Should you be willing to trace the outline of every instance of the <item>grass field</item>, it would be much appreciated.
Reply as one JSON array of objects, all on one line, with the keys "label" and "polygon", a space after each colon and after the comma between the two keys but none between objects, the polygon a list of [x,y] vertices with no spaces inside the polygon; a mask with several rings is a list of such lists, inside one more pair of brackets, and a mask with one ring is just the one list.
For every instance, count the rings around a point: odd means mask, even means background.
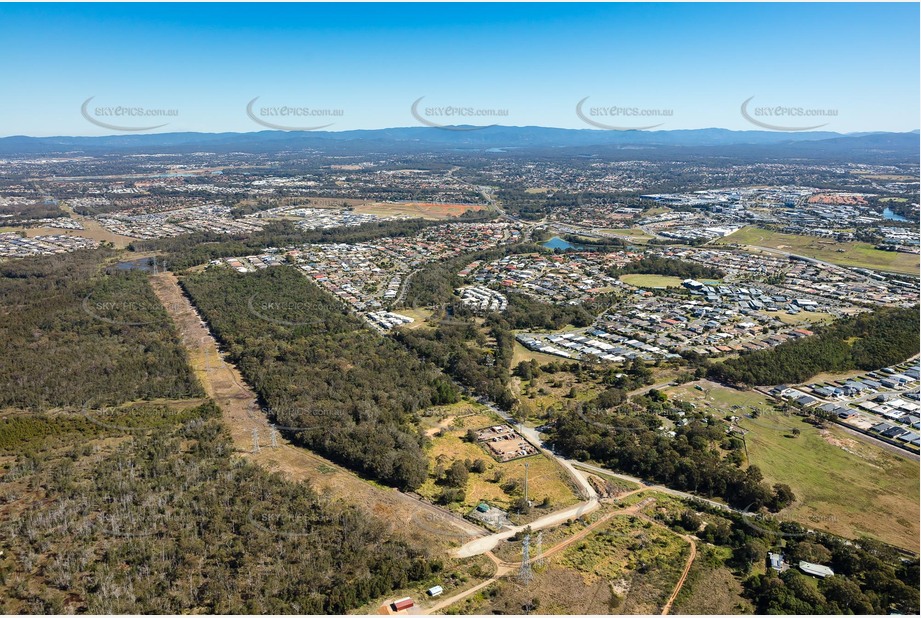
[{"label": "grass field", "polygon": [[[552,374],[542,372],[536,379],[536,384],[532,387],[530,381],[522,381],[518,376],[513,376],[510,383],[511,390],[517,396],[528,419],[538,421],[544,418],[543,411],[559,406],[565,401],[570,401],[570,389],[575,388],[575,401],[586,401],[595,397],[605,388],[595,380],[583,378],[579,379],[569,371]],[[560,357],[552,357],[558,362],[572,362]]]},{"label": "grass field", "polygon": [[[488,463],[484,473],[470,472],[465,491],[465,500],[460,503],[452,503],[448,508],[464,515],[482,501],[506,510],[521,494],[521,488],[509,493],[502,488],[505,481],[516,478],[522,486],[525,473],[524,465],[528,463],[528,496],[537,505],[547,498],[551,499],[549,509],[532,509],[530,519],[535,518],[549,511],[576,503],[578,498],[570,486],[566,472],[554,462],[539,454],[508,462],[501,463],[492,458],[482,446],[464,440],[467,429],[477,429],[500,423],[498,418],[483,412],[454,417],[447,416],[438,423],[443,435],[433,435],[428,452],[431,470],[440,463],[447,469],[454,461],[475,460],[480,459]],[[416,491],[431,501],[436,501],[443,489],[430,474],[430,478]],[[501,473],[501,482],[495,482],[496,473]]]},{"label": "grass field", "polygon": [[866,268],[915,275],[919,273],[919,255],[878,250],[868,243],[856,242],[839,243],[831,240],[814,237],[779,233],[755,227],[746,227],[715,242],[719,244],[740,244],[779,250],[825,261],[844,266]]},{"label": "grass field", "polygon": [[529,350],[522,345],[516,340],[513,346],[513,355],[511,363],[512,367],[523,361],[535,360],[541,364],[564,361],[569,360],[558,356],[535,351]]},{"label": "grass field", "polygon": [[864,375],[868,372],[864,370],[856,369],[851,371],[841,372],[825,372],[814,375],[807,382],[807,384],[812,384],[836,381],[843,381],[852,378]]},{"label": "grass field", "polygon": [[[763,410],[771,408],[771,399],[757,391],[743,391],[725,387],[707,380],[700,380],[664,389],[670,399],[679,399],[693,402],[699,406],[708,406],[715,415],[722,417],[722,412],[724,408],[727,414],[731,413],[730,407],[734,405],[745,406],[755,406]],[[703,391],[696,389],[698,385],[702,387]]]},{"label": "grass field", "polygon": [[[562,565],[574,568],[582,574],[587,584],[599,578],[614,580],[621,578],[642,564],[659,563],[663,566],[673,563],[680,569],[681,564],[680,557],[687,544],[679,537],[665,528],[632,516],[615,516],[603,528],[565,550],[561,561]],[[634,543],[641,538],[643,543]]]},{"label": "grass field", "polygon": [[615,590],[622,603],[619,613],[658,613],[679,577],[689,552],[689,545],[677,535],[664,527],[633,516],[616,516],[602,528],[567,548],[559,560],[560,566],[571,568],[581,575],[586,586],[605,580]]},{"label": "grass field", "polygon": [[[700,407],[707,405],[719,418],[727,414],[748,415],[750,405],[762,411],[758,419],[741,418],[739,425],[747,431],[746,442],[750,463],[758,466],[768,482],[789,484],[797,498],[796,503],[777,517],[797,521],[811,528],[820,529],[851,538],[865,535],[918,552],[919,520],[919,465],[859,439],[832,425],[822,431],[795,416],[783,416],[773,411],[770,399],[755,391],[743,392],[702,381],[705,392],[697,391],[690,384],[666,390],[669,397],[694,402]],[[799,437],[792,437],[792,428],[800,429]],[[746,406],[742,411],[730,409],[734,405]]]},{"label": "grass field", "polygon": [[612,587],[600,581],[592,586],[585,586],[578,572],[551,564],[534,569],[533,580],[525,585],[507,576],[463,600],[445,609],[444,613],[448,615],[522,615],[526,614],[553,615],[584,614],[589,615],[603,615],[617,612],[612,609]]},{"label": "grass field", "polygon": [[785,311],[761,311],[761,314],[776,318],[785,324],[795,325],[807,323],[817,324],[829,322],[833,320],[833,316],[827,313],[820,312],[802,311],[795,315],[791,315]]},{"label": "grass field", "polygon": [[415,321],[400,328],[414,329],[424,327],[434,328],[438,324],[431,324],[426,321],[433,316],[433,312],[431,309],[423,308],[398,308],[393,311],[411,318]]},{"label": "grass field", "polygon": [[602,231],[620,236],[621,236],[633,243],[640,244],[646,243],[654,238],[643,230],[638,228],[607,228]]},{"label": "grass field", "polygon": [[683,280],[678,277],[659,275],[637,274],[627,274],[620,277],[621,281],[632,286],[644,288],[655,288],[680,287]]},{"label": "grass field", "polygon": [[[876,446],[862,441],[833,426],[820,431],[797,417],[762,416],[756,421],[744,419],[739,424],[748,431],[746,441],[751,463],[758,465],[768,482],[782,482],[790,485],[797,497],[796,503],[782,514],[783,518],[793,519],[813,528],[821,529],[850,538],[869,536],[915,552],[919,551],[919,464],[897,456]],[[790,437],[789,430],[795,427],[801,430],[799,437]]]}]

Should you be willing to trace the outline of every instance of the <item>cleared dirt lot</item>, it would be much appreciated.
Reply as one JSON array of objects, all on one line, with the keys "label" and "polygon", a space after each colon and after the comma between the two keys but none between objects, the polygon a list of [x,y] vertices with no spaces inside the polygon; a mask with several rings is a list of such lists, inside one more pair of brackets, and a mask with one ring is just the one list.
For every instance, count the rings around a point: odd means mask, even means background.
[{"label": "cleared dirt lot", "polygon": [[486,205],[466,204],[442,204],[417,202],[407,203],[390,203],[377,202],[369,204],[364,204],[353,209],[357,213],[372,214],[382,216],[391,216],[404,215],[410,217],[418,217],[433,220],[441,220],[459,216],[468,211],[479,211],[487,209]]}]

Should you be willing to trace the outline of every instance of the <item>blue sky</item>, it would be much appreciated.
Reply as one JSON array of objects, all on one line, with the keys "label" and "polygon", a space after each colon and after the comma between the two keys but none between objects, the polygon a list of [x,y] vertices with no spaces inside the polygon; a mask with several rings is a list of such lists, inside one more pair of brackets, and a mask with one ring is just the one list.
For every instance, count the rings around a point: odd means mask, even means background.
[{"label": "blue sky", "polygon": [[[843,132],[877,130],[908,131],[919,126],[919,4],[372,4],[354,5],[288,4],[196,4],[0,5],[0,69],[5,95],[0,102],[0,135],[100,135],[117,133],[89,122],[80,107],[90,96],[89,115],[124,128],[168,123],[162,131],[253,131],[265,129],[246,115],[246,103],[259,96],[255,109],[260,118],[289,126],[314,126],[331,122],[330,130],[420,125],[409,109],[422,96],[421,113],[434,122],[449,123],[430,109],[445,106],[508,111],[502,118],[470,119],[470,123],[592,128],[576,114],[576,103],[588,96],[584,109],[615,106],[672,112],[653,121],[634,118],[598,118],[615,126],[660,123],[660,129],[704,128],[757,129],[739,113],[742,102],[754,96],[750,105],[832,110],[837,114],[818,120],[786,117],[776,123],[785,126],[826,123],[825,129]],[[166,119],[106,117],[97,108],[118,106],[177,111]],[[342,111],[336,117],[313,118],[269,117],[261,108],[280,106]]]}]

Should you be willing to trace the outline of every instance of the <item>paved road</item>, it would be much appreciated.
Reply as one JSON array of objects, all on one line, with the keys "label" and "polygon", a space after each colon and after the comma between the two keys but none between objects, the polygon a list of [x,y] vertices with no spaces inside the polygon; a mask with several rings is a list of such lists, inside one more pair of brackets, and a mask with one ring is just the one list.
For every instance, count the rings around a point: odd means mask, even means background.
[{"label": "paved road", "polygon": [[[871,443],[901,458],[916,462],[921,461],[921,456],[903,448],[878,439],[874,437],[853,429],[842,423],[835,422],[836,426],[842,428],[845,432],[858,438],[863,441]],[[884,422],[881,418],[879,422]]]},{"label": "paved road", "polygon": [[552,458],[568,471],[583,493],[587,500],[571,507],[550,514],[528,524],[501,531],[488,536],[472,540],[463,545],[455,552],[455,556],[461,558],[477,555],[490,551],[496,547],[500,541],[507,539],[529,526],[533,530],[538,530],[559,525],[570,519],[577,518],[598,508],[599,504],[598,494],[588,481],[583,470],[626,480],[644,486],[647,490],[659,492],[686,499],[697,500],[717,508],[733,511],[746,515],[750,514],[721,503],[660,485],[649,485],[639,478],[613,472],[604,468],[566,459],[545,448],[538,432],[533,428],[519,425],[509,414],[486,402],[488,407],[508,422],[516,426],[523,437],[530,443]]},{"label": "paved road", "polygon": [[459,558],[469,557],[485,553],[494,549],[500,541],[508,539],[528,527],[533,530],[539,530],[545,528],[557,526],[571,519],[575,519],[585,514],[592,512],[598,508],[599,504],[597,497],[542,517],[526,525],[517,526],[491,535],[470,541],[456,550],[454,555]]},{"label": "paved road", "polygon": [[[585,501],[542,517],[530,523],[505,530],[468,542],[455,552],[456,557],[468,557],[484,553],[495,548],[501,540],[505,540],[528,527],[535,530],[556,526],[596,510],[599,505],[598,495],[584,474],[575,467],[575,462],[559,456],[544,447],[538,432],[534,429],[522,425],[517,427],[521,435],[530,443],[568,472],[580,490]],[[490,403],[485,403],[489,408],[509,423],[517,426],[516,421],[508,414]]]},{"label": "paved road", "polygon": [[392,304],[393,307],[399,307],[402,302],[411,280],[413,276],[417,273],[419,269],[410,272],[404,277],[400,287],[399,294],[394,300]]}]

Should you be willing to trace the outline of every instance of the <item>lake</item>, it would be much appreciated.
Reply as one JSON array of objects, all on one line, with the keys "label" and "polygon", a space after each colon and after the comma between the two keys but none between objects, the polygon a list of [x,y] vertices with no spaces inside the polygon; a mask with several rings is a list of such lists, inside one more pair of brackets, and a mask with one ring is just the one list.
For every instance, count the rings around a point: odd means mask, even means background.
[{"label": "lake", "polygon": [[907,222],[908,219],[892,211],[890,208],[886,207],[883,211],[882,215],[884,219],[893,221],[902,222]]},{"label": "lake", "polygon": [[[138,270],[149,272],[154,272],[154,264],[151,262],[152,258],[141,258],[136,260],[120,262],[115,265],[115,270],[121,271]],[[162,264],[160,266],[162,269]]]},{"label": "lake", "polygon": [[585,250],[585,247],[581,245],[575,245],[559,237],[555,236],[541,245],[551,249],[570,250]]}]

